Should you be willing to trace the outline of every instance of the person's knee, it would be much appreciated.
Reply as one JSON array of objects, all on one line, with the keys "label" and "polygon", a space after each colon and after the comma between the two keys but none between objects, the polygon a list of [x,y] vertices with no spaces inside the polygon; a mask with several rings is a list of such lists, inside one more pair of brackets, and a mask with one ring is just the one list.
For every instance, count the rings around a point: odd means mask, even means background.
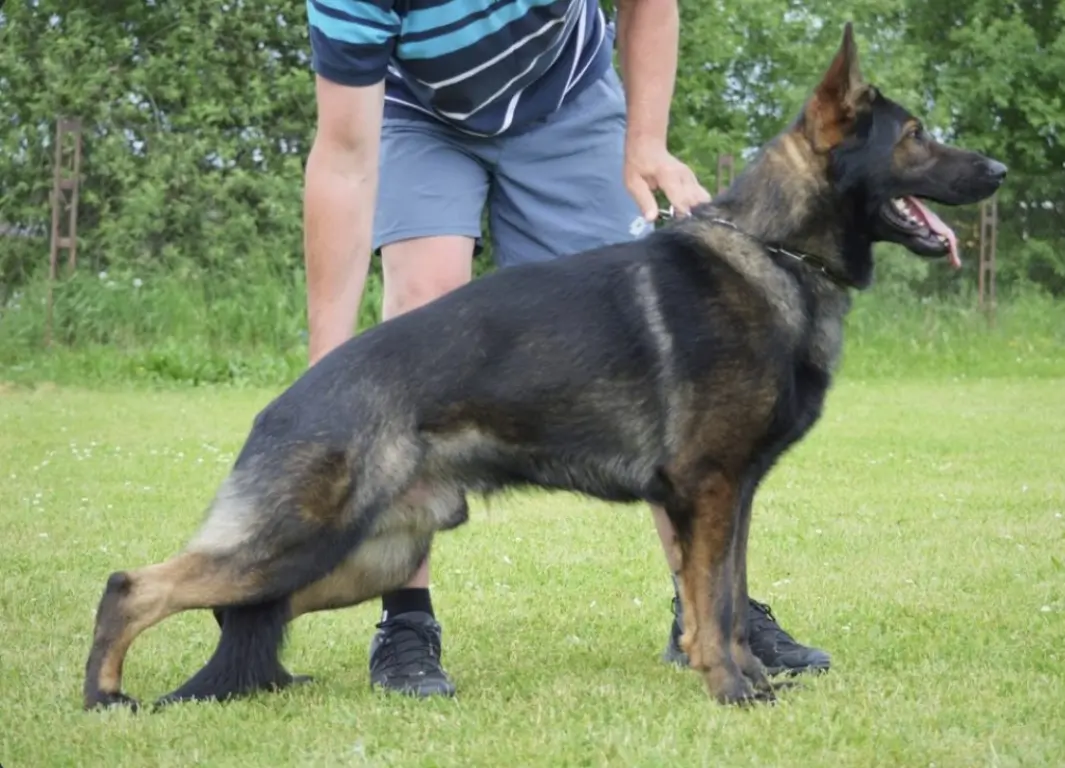
[{"label": "person's knee", "polygon": [[474,240],[461,236],[442,236],[410,239],[391,244],[382,248],[384,291],[382,314],[385,319],[410,311],[430,302],[471,281]]}]

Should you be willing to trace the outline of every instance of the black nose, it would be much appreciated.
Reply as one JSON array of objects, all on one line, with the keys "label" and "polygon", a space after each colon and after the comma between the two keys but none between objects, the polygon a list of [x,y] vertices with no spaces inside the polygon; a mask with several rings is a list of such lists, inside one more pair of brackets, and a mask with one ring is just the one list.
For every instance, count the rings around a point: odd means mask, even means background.
[{"label": "black nose", "polygon": [[1000,162],[989,159],[985,161],[985,165],[987,174],[997,181],[1001,180],[1006,176],[1008,169],[1006,165]]}]

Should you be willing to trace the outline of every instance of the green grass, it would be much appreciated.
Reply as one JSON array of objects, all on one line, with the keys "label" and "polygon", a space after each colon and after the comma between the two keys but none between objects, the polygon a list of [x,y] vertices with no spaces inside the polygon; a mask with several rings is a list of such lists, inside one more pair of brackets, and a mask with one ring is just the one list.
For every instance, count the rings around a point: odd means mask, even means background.
[{"label": "green grass", "polygon": [[[273,390],[86,391],[48,386],[0,391],[0,530],[5,546],[0,580],[0,762],[7,768],[42,766],[661,765],[712,766],[1040,766],[1065,764],[1065,464],[1065,379],[845,382],[832,393],[824,422],[773,472],[757,503],[752,540],[752,588],[796,635],[833,653],[834,671],[786,694],[778,707],[736,712],[711,704],[694,674],[665,668],[658,659],[668,627],[670,585],[648,512],[641,507],[617,508],[566,495],[520,494],[475,506],[471,525],[442,537],[435,552],[434,599],[445,630],[444,659],[460,690],[457,700],[420,702],[375,695],[368,690],[366,663],[377,606],[308,617],[294,625],[285,659],[291,668],[318,676],[313,687],[221,706],[185,705],[156,715],[82,714],[79,696],[95,606],[109,572],[166,558],[191,534],[255,414]],[[176,616],[143,636],[127,660],[127,691],[149,699],[178,685],[206,659],[218,634],[208,612]]]}]

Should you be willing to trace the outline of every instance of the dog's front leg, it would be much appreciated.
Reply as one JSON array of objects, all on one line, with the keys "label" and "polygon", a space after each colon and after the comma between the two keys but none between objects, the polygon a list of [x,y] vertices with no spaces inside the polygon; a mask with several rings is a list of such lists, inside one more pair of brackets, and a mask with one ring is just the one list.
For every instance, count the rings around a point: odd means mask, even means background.
[{"label": "dog's front leg", "polygon": [[731,646],[732,654],[738,666],[762,697],[768,700],[773,700],[772,687],[763,664],[754,654],[749,643],[748,610],[747,552],[754,493],[758,482],[749,478],[741,488],[737,505],[735,530],[729,558],[729,567],[731,571],[732,597],[732,619]]},{"label": "dog's front leg", "polygon": [[709,692],[721,703],[746,703],[756,698],[756,692],[737,664],[732,654],[733,616],[733,597],[731,557],[736,526],[738,489],[736,483],[720,472],[714,472],[700,483],[688,510],[688,524],[682,527],[680,589],[685,627],[680,642],[689,659],[689,666],[703,674]]}]

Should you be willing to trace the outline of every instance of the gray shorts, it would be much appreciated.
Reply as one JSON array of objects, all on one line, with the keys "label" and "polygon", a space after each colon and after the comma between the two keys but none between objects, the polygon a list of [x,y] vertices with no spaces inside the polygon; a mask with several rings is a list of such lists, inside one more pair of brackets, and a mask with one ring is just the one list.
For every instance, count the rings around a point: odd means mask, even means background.
[{"label": "gray shorts", "polygon": [[602,79],[587,86],[560,110],[517,134],[491,138],[473,137],[449,128],[431,118],[386,118],[383,128],[378,195],[374,223],[373,250],[404,239],[458,234],[479,240],[481,236],[482,214],[486,206],[495,262],[501,267],[529,261],[541,261],[595,247],[640,237],[651,230],[623,183],[623,158],[625,127],[625,98],[617,73],[610,67]]}]

